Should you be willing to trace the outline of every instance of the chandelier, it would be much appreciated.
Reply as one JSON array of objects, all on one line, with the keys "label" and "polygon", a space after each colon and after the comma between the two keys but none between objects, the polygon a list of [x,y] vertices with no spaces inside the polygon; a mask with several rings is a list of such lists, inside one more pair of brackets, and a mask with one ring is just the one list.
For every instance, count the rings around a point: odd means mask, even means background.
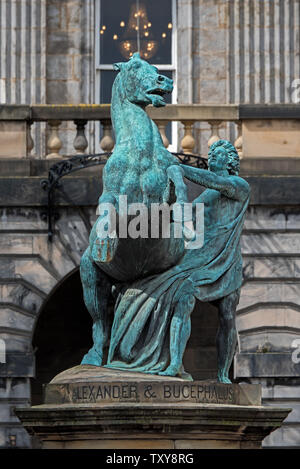
[{"label": "chandelier", "polygon": [[[131,5],[129,17],[123,37],[119,44],[120,51],[123,57],[129,59],[137,50],[140,54],[141,58],[148,60],[151,59],[156,52],[158,47],[157,41],[152,38],[151,28],[152,24],[148,19],[148,17],[145,5],[137,0],[136,3]],[[123,20],[120,24],[121,27],[125,26]]]}]

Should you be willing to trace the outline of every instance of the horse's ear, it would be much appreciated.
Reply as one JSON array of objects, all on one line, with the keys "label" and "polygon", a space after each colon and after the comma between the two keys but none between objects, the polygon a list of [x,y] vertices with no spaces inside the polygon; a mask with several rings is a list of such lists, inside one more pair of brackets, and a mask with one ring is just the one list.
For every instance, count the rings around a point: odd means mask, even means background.
[{"label": "horse's ear", "polygon": [[139,52],[135,52],[132,57],[132,59],[141,59],[140,54]]},{"label": "horse's ear", "polygon": [[124,63],[120,62],[118,63],[114,63],[113,66],[113,70],[117,71],[121,71],[122,67],[123,67]]}]

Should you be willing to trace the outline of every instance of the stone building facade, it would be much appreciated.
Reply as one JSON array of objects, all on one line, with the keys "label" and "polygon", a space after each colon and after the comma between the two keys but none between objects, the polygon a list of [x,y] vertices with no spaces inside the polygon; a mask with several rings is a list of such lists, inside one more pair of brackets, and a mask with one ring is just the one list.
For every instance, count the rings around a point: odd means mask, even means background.
[{"label": "stone building facade", "polygon": [[[245,103],[293,103],[293,82],[300,77],[299,52],[299,0],[173,0],[176,17],[175,51],[177,102],[185,104],[195,103],[204,104]],[[97,45],[96,16],[100,0],[1,0],[0,5],[1,24],[0,97],[2,104],[63,104],[94,103],[98,102],[95,54]],[[194,126],[197,153],[206,154],[210,130],[207,124],[201,123]],[[38,158],[45,153],[45,136],[39,134],[46,132],[45,125],[36,125],[36,154]],[[71,154],[74,125],[64,125],[63,154]],[[89,126],[89,151],[99,151],[94,125]],[[226,126],[221,131],[221,136],[229,134]],[[232,125],[229,136],[234,140],[234,130]]]},{"label": "stone building facade", "polygon": [[[64,368],[77,364],[89,345],[91,324],[83,306],[78,273],[80,258],[88,242],[88,234],[95,217],[95,208],[101,188],[101,172],[97,166],[64,179],[63,188],[68,197],[57,196],[55,235],[49,243],[45,216],[47,197],[40,184],[51,162],[45,160],[48,129],[46,123],[33,123],[35,145],[33,157],[21,159],[0,158],[0,337],[6,345],[6,363],[0,363],[0,447],[30,447],[34,444],[23,429],[13,411],[14,407],[40,402],[42,384]],[[294,408],[284,425],[265,440],[265,446],[300,448],[300,366],[295,353],[300,336],[300,221],[299,158],[292,156],[262,158],[258,153],[256,158],[242,159],[242,175],[251,183],[252,195],[242,239],[244,262],[244,281],[237,319],[239,346],[232,372],[237,380],[263,384],[263,403]],[[176,83],[178,104],[282,104],[278,119],[300,119],[296,107],[285,107],[293,102],[294,80],[300,78],[299,0],[176,0],[174,4],[177,12],[176,33]],[[97,77],[95,61],[97,0],[0,0],[1,35],[0,78],[0,104],[92,104],[97,102]],[[203,326],[193,313],[194,329],[186,356],[193,370],[200,370],[200,351],[208,359],[214,352],[213,344],[203,342]],[[194,123],[195,152],[205,156],[212,129],[206,121]],[[72,153],[75,128],[71,120],[60,127],[63,155]],[[86,134],[91,154],[99,151],[96,123],[90,122]],[[233,123],[223,123],[219,134],[235,141],[236,129]],[[208,306],[206,327],[213,333],[215,325],[214,313]],[[260,118],[260,110],[254,106],[255,117]]]}]

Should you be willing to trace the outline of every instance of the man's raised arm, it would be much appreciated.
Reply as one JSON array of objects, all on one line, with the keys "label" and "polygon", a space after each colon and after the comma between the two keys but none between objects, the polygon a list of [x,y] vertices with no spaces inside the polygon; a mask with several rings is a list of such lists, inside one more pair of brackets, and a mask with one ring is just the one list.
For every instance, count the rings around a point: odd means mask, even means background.
[{"label": "man's raised arm", "polygon": [[219,191],[229,198],[237,200],[245,200],[248,196],[250,192],[250,188],[247,182],[243,179],[237,176],[222,176],[218,175],[211,171],[180,164],[180,166],[183,170],[184,176],[191,181],[202,186]]}]

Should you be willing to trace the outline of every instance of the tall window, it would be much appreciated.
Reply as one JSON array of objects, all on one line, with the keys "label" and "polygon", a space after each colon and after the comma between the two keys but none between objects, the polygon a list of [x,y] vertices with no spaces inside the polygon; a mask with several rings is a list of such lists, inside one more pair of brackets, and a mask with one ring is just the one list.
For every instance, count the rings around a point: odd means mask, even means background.
[{"label": "tall window", "polygon": [[[116,75],[113,69],[113,63],[128,60],[134,52],[139,51],[142,58],[153,64],[165,75],[174,80],[174,90],[171,96],[166,94],[166,101],[175,103],[177,98],[176,87],[175,41],[176,27],[176,0],[97,0],[96,5],[96,90],[97,102],[102,103],[110,103],[112,85]],[[170,142],[171,140],[170,127],[167,131]]]}]

